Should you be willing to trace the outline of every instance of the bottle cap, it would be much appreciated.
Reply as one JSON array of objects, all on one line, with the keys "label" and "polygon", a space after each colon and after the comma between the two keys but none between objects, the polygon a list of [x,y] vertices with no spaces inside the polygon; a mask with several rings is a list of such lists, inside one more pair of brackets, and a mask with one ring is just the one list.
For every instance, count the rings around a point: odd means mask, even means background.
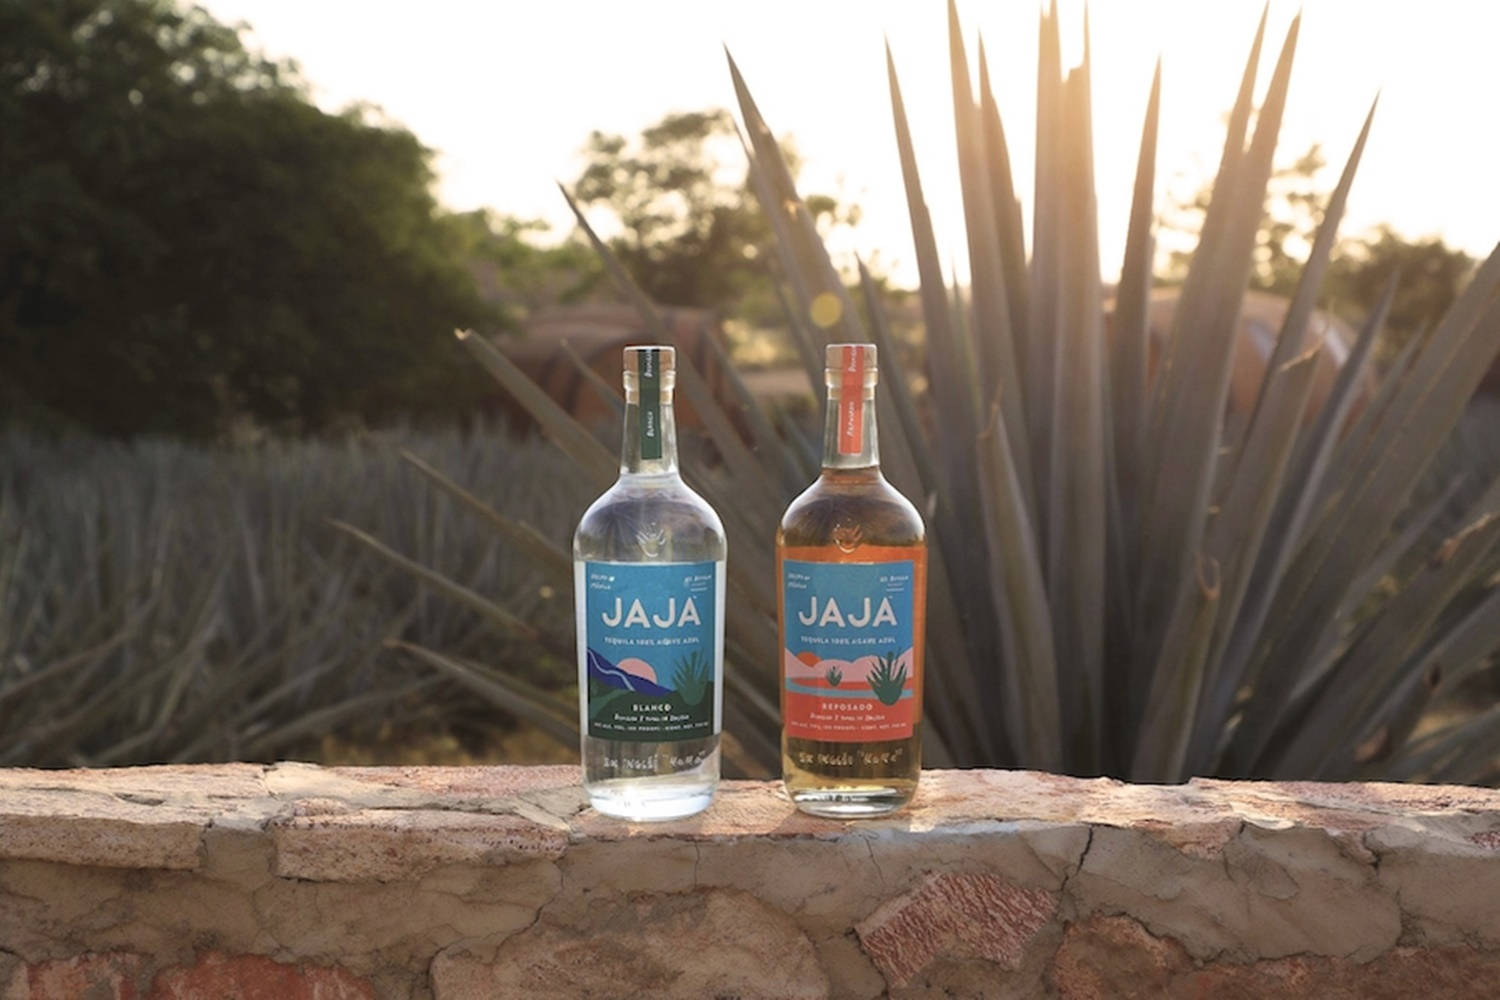
[{"label": "bottle cap", "polygon": [[643,362],[648,365],[647,372],[652,359],[648,355],[654,354],[654,361],[659,367],[660,372],[675,372],[675,347],[663,345],[640,345],[624,347],[623,358],[625,372],[641,375]]},{"label": "bottle cap", "polygon": [[877,347],[871,343],[829,343],[825,353],[825,365],[831,371],[855,371],[856,365],[861,372],[877,369]]}]

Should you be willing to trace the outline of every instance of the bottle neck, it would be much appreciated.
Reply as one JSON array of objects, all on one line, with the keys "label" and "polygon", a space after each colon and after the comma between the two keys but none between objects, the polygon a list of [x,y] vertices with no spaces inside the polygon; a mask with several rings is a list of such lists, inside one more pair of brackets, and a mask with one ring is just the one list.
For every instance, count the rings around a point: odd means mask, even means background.
[{"label": "bottle neck", "polygon": [[826,470],[853,470],[879,468],[879,456],[873,384],[847,389],[831,381],[828,387],[822,467]]},{"label": "bottle neck", "polygon": [[660,388],[658,400],[642,400],[639,390],[627,387],[620,472],[622,476],[675,476],[679,474],[677,438],[673,402],[673,389]]}]

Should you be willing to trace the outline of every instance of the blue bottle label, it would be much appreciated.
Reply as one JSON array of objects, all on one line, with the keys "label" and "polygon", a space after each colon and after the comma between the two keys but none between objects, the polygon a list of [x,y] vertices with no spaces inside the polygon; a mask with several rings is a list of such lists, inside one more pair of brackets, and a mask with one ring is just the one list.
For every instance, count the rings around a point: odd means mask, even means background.
[{"label": "blue bottle label", "polygon": [[585,620],[581,627],[587,735],[603,739],[654,742],[700,739],[718,732],[718,696],[722,676],[720,563],[706,562],[657,564],[584,562],[580,574]]},{"label": "blue bottle label", "polygon": [[786,557],[782,563],[783,704],[785,732],[793,738],[837,742],[872,742],[910,738],[921,715],[921,655],[915,640],[924,603],[918,600],[918,578],[914,559],[862,563],[805,561]]}]

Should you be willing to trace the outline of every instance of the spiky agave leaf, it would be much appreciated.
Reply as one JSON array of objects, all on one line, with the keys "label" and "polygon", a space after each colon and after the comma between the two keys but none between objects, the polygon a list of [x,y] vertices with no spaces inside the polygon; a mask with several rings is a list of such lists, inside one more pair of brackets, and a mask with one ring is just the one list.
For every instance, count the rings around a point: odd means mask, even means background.
[{"label": "spiky agave leaf", "polygon": [[[887,73],[896,134],[920,279],[920,301],[925,324],[929,386],[929,407],[937,425],[944,430],[935,445],[930,437],[919,445],[939,458],[933,465],[942,482],[929,525],[929,544],[948,569],[951,612],[965,648],[964,662],[987,665],[971,672],[972,681],[992,704],[1001,702],[1001,639],[986,593],[990,582],[972,563],[967,542],[976,523],[965,515],[978,510],[981,502],[977,468],[963,447],[979,440],[980,416],[961,360],[967,353],[963,333],[950,308],[930,216],[927,209],[894,59],[887,45]],[[998,715],[991,712],[992,744],[1010,742]],[[948,632],[933,621],[935,637]]]},{"label": "spiky agave leaf", "polygon": [[[469,607],[421,593],[410,572],[369,559],[323,520],[334,513],[356,520],[463,584],[497,597],[511,614],[553,633],[555,619],[538,605],[534,572],[524,572],[483,525],[456,531],[445,499],[402,470],[387,444],[392,438],[466,469],[468,479],[497,498],[542,511],[529,517],[548,535],[560,525],[547,509],[571,488],[576,473],[563,458],[530,443],[502,449],[482,430],[466,436],[451,432],[383,432],[377,441],[302,441],[231,453],[168,442],[75,441],[31,444],[23,433],[0,434],[0,761],[31,766],[80,766],[270,758],[314,753],[327,734],[355,743],[375,736],[377,726],[437,711],[466,728],[469,698],[442,679],[414,687],[409,667],[384,651],[381,639],[402,637],[489,658],[535,644],[482,629]],[[519,463],[540,481],[530,495],[503,485]],[[16,469],[25,469],[25,490],[14,490]]]},{"label": "spiky agave leaf", "polygon": [[[949,6],[950,69],[972,289],[949,288],[934,237],[893,54],[886,50],[893,120],[912,229],[926,339],[927,395],[913,398],[899,378],[879,398],[892,479],[927,508],[932,541],[926,731],[948,760],[1177,780],[1191,773],[1322,776],[1375,773],[1383,760],[1395,777],[1476,775],[1485,747],[1500,747],[1493,711],[1412,743],[1416,716],[1452,675],[1474,670],[1500,642],[1493,598],[1473,581],[1498,529],[1483,497],[1454,555],[1411,577],[1411,553],[1438,507],[1406,513],[1414,485],[1500,347],[1500,248],[1445,317],[1370,393],[1365,370],[1390,302],[1389,293],[1369,319],[1320,413],[1306,414],[1319,345],[1307,345],[1309,321],[1372,118],[1367,119],[1331,199],[1251,412],[1226,424],[1229,375],[1299,29],[1292,20],[1260,107],[1252,99],[1268,17],[1262,16],[1233,107],[1205,225],[1154,371],[1147,323],[1160,66],[1151,82],[1113,332],[1104,337],[1092,170],[1088,40],[1082,67],[1064,72],[1056,5],[1040,15],[1032,240],[1028,259],[1001,117],[980,45],[977,99],[955,7]],[[703,484],[712,502],[748,496],[733,512],[728,713],[743,696],[738,724],[774,760],[774,621],[763,559],[780,512],[766,490],[806,464],[804,433],[781,422],[788,462],[745,453],[737,440],[724,440],[725,468]],[[864,331],[739,68],[731,62],[753,188],[770,218],[798,356],[818,389],[817,351],[829,335],[863,339]],[[878,300],[866,279],[866,307],[883,354],[895,360]],[[808,322],[817,296],[840,303],[832,331]],[[572,428],[557,427],[559,442],[587,453]],[[761,453],[772,442],[761,424],[751,434]],[[879,675],[887,689],[899,668],[883,660]],[[1370,597],[1396,573],[1393,596]]]},{"label": "spiky agave leaf", "polygon": [[[1262,564],[1260,552],[1295,553],[1312,537],[1302,498],[1311,495],[1360,383],[1356,380],[1380,322],[1371,322],[1321,421],[1302,421],[1315,356],[1301,349],[1310,311],[1370,123],[1361,133],[1327,211],[1304,282],[1292,304],[1257,406],[1227,475],[1221,470],[1222,422],[1237,319],[1290,77],[1299,22],[1288,29],[1264,102],[1257,111],[1251,97],[1266,21],[1263,16],[1231,119],[1209,217],[1154,385],[1146,386],[1144,305],[1149,256],[1150,181],[1160,77],[1153,80],[1127,264],[1122,327],[1127,334],[1109,380],[1096,362],[1098,329],[1071,334],[1096,311],[1068,309],[1089,297],[1099,269],[1088,186],[1086,66],[1071,77],[1062,73],[1055,11],[1042,15],[1034,237],[1026,325],[1013,333],[1029,433],[1041,496],[1054,497],[1023,530],[1035,533],[1048,599],[1034,604],[1073,648],[1057,651],[1057,690],[1068,693],[1079,741],[1068,747],[1062,767],[1126,772],[1130,759],[1101,759],[1111,746],[1139,749],[1137,775],[1159,779],[1218,769],[1219,740],[1195,743],[1194,728],[1220,733],[1237,721],[1222,704],[1203,727],[1208,679],[1216,682],[1242,607],[1261,608],[1279,589],[1284,554]],[[941,430],[928,443],[942,457],[977,439],[963,377],[947,366],[967,353],[965,332],[995,328],[996,310],[977,287],[956,328],[951,321],[893,64],[892,98],[928,325],[932,406]],[[1008,177],[1001,131],[991,125],[994,141],[977,143],[963,50],[950,10],[950,45],[965,204],[985,205],[985,189],[973,179]],[[1100,634],[1107,608],[1123,608],[1129,651],[1113,650],[1108,673],[1127,679],[1126,741],[1109,740],[1109,720],[1082,712],[1099,690],[1120,691],[1121,683],[1103,684],[1078,638]],[[948,511],[960,525],[997,524],[1004,489],[973,490],[965,462],[950,457],[935,464],[943,473],[936,527],[943,533]],[[1028,679],[1046,660],[1039,642],[1019,653],[1026,620],[1005,600],[1001,637],[986,641],[982,617],[970,609],[972,672],[990,674],[987,648],[1003,649],[1007,668]],[[997,571],[1018,544],[1014,517],[1010,533],[991,531],[990,572],[980,577],[971,561],[948,571],[957,591],[1015,593],[1016,572]],[[991,201],[988,213],[967,210],[972,269],[981,267],[993,292],[1004,231],[1006,214]],[[1060,554],[1079,543],[1078,524],[1109,524],[1110,538],[1090,543],[1085,563]],[[1046,698],[1006,712],[1014,740],[1026,717],[1045,712]],[[1111,594],[1079,605],[1075,587],[1107,578]],[[1048,760],[1035,738],[1017,741],[1014,753],[1025,762]],[[1079,499],[1107,502],[1078,523]],[[1452,424],[1446,417],[1429,423],[1428,433],[1440,438]],[[995,426],[1013,441],[1006,412]],[[1229,483],[1222,499],[1210,492],[1217,481]],[[981,110],[988,107],[981,65]],[[1476,342],[1472,357],[1494,353]],[[1145,594],[1135,607],[1119,597]],[[1009,686],[1013,696],[1033,685]]]},{"label": "spiky agave leaf", "polygon": [[1254,679],[1256,698],[1249,704],[1229,752],[1228,765],[1234,773],[1255,774],[1278,726],[1289,709],[1299,670],[1308,668],[1330,620],[1340,613],[1365,565],[1375,559],[1392,524],[1406,504],[1417,479],[1456,422],[1500,344],[1500,302],[1489,302],[1500,282],[1500,252],[1498,247],[1417,355],[1368,442],[1347,442],[1366,451],[1363,457],[1349,463],[1347,479],[1324,510],[1279,587],[1269,615],[1278,625],[1262,638],[1247,675]]}]

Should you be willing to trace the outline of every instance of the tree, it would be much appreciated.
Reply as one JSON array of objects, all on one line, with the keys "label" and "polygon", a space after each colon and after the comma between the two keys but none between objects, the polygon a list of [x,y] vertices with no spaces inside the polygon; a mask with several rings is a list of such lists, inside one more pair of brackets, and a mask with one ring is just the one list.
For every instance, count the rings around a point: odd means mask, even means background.
[{"label": "tree", "polygon": [[[597,131],[591,134],[583,151],[589,162],[573,188],[579,205],[608,210],[617,231],[609,244],[639,286],[657,303],[743,311],[758,289],[764,294],[771,269],[765,256],[772,234],[749,186],[731,115],[722,108],[669,114],[644,130],[636,141]],[[857,223],[859,209],[824,194],[804,199],[823,229]]]},{"label": "tree", "polygon": [[527,314],[543,306],[574,303],[590,295],[604,275],[598,255],[577,235],[553,245],[535,240],[549,229],[545,221],[514,218],[482,209],[454,216],[465,237],[464,254],[486,300],[498,303],[502,309],[501,327],[516,331]]},{"label": "tree", "polygon": [[[1305,258],[1320,219],[1327,192],[1317,184],[1316,175],[1327,164],[1319,144],[1314,144],[1291,164],[1274,170],[1268,183],[1266,205],[1258,232],[1256,250],[1252,260],[1250,288],[1288,296],[1293,293]],[[1167,228],[1197,236],[1212,195],[1212,182],[1199,187],[1190,200],[1174,205]],[[1191,259],[1190,252],[1172,251],[1163,280],[1175,285],[1185,279]]]},{"label": "tree", "polygon": [[1436,322],[1456,299],[1475,269],[1476,261],[1464,252],[1447,246],[1439,236],[1408,240],[1386,225],[1377,226],[1372,233],[1340,243],[1340,253],[1331,262],[1325,285],[1328,307],[1349,319],[1362,318],[1377,303],[1392,273],[1400,276],[1385,330],[1385,347],[1389,351]]},{"label": "tree", "polygon": [[212,436],[238,415],[286,429],[315,429],[343,416],[376,422],[403,413],[445,411],[487,389],[453,346],[452,328],[495,321],[462,257],[466,232],[432,198],[430,154],[408,131],[382,123],[368,107],[328,115],[310,103],[293,69],[246,51],[237,32],[195,7],[183,11],[167,0],[0,0],[0,321],[0,371],[10,378],[0,414],[22,396],[71,422],[112,435],[151,431]]},{"label": "tree", "polygon": [[[1445,314],[1472,273],[1476,262],[1464,252],[1447,246],[1439,236],[1413,240],[1400,236],[1389,224],[1380,225],[1365,235],[1341,239],[1335,248],[1324,283],[1322,306],[1357,325],[1375,308],[1391,275],[1399,272],[1399,284],[1385,328],[1383,350],[1387,354]],[[1266,206],[1258,234],[1249,287],[1289,297],[1294,293],[1303,263],[1314,239],[1329,192],[1316,179],[1326,162],[1317,143],[1290,164],[1274,170],[1268,187]],[[1210,182],[1199,189],[1189,201],[1178,203],[1167,228],[1197,235],[1212,192]],[[1182,281],[1186,274],[1191,254],[1173,251],[1162,279],[1170,284]]]}]

